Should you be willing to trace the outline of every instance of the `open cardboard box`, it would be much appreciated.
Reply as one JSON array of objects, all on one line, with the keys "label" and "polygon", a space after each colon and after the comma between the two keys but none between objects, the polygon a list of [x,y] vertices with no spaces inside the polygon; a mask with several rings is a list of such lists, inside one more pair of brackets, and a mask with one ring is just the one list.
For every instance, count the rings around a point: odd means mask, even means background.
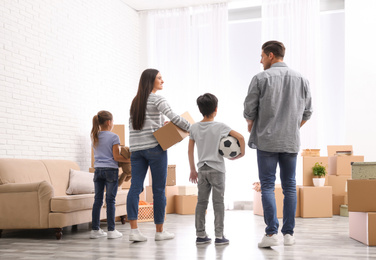
[{"label": "open cardboard box", "polygon": [[[169,122],[164,126],[160,128],[156,131],[153,134],[164,151],[165,150],[166,150],[175,144],[181,141],[186,137],[189,136],[189,132],[183,130],[171,122]],[[187,120],[190,124],[194,124],[195,122],[187,111],[180,116]]]}]

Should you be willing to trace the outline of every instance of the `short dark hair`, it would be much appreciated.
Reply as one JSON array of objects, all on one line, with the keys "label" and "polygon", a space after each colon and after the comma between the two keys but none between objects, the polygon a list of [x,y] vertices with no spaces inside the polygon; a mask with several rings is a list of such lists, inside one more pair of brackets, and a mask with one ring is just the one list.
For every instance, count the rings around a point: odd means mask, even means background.
[{"label": "short dark hair", "polygon": [[266,42],[262,45],[262,49],[265,54],[268,55],[269,55],[271,51],[276,57],[281,58],[283,59],[285,54],[285,47],[283,43],[278,41],[270,41]]},{"label": "short dark hair", "polygon": [[202,115],[205,116],[209,116],[213,113],[214,113],[216,109],[218,104],[218,100],[216,96],[210,93],[205,93],[205,94],[198,97],[197,100],[197,104]]}]

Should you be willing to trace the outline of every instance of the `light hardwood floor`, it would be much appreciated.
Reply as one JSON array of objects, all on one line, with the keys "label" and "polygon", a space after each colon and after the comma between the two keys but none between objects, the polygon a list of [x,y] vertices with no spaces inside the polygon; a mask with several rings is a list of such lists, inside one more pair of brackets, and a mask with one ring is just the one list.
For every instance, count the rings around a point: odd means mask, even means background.
[{"label": "light hardwood floor", "polygon": [[[127,241],[130,230],[129,222],[123,225],[118,221],[116,228],[123,233],[124,238],[111,240],[106,238],[96,239],[89,239],[90,229],[89,224],[79,225],[77,230],[65,228],[63,234],[63,239],[59,241],[55,239],[53,230],[4,231],[0,243],[0,260],[17,259],[39,260],[50,259],[96,259],[100,260],[109,259],[163,259],[167,260],[184,259],[229,259],[233,260],[254,259],[366,259],[376,258],[376,247],[368,247],[348,237],[348,218],[337,216],[330,218],[297,218],[295,231],[296,245],[289,247],[283,246],[282,235],[279,234],[281,245],[268,249],[259,249],[257,244],[263,235],[265,226],[262,217],[253,215],[253,211],[241,210],[238,211],[226,211],[225,226],[225,233],[230,242],[228,246],[216,246],[212,243],[207,245],[196,246],[195,239],[194,216],[170,214],[166,217],[165,229],[176,234],[175,239],[166,241],[154,241],[155,228],[152,222],[139,223],[139,228],[148,238],[147,242],[134,243]],[[207,232],[214,238],[213,212],[208,209],[207,220]],[[106,224],[102,222],[102,228],[106,230]]]}]

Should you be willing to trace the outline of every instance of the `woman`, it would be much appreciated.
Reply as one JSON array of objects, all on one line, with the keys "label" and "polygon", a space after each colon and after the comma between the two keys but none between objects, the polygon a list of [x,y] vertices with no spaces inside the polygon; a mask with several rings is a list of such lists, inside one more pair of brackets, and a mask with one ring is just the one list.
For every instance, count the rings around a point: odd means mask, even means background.
[{"label": "woman", "polygon": [[162,149],[153,135],[156,130],[163,126],[164,122],[164,115],[168,117],[172,123],[189,132],[190,126],[188,121],[173,112],[167,102],[163,97],[156,95],[156,92],[163,89],[163,82],[162,77],[158,70],[152,69],[146,69],[141,75],[137,94],[133,100],[131,105],[129,126],[130,130],[130,143],[132,174],[132,178],[130,190],[127,199],[127,213],[131,228],[130,241],[146,241],[147,239],[138,229],[137,219],[138,215],[139,196],[143,189],[144,180],[149,166],[150,166],[152,177],[152,185],[154,202],[153,206],[154,210],[154,221],[156,228],[155,240],[164,240],[174,238],[174,234],[163,230],[163,225],[165,217],[165,211],[166,203],[165,190],[167,174],[167,152]]}]

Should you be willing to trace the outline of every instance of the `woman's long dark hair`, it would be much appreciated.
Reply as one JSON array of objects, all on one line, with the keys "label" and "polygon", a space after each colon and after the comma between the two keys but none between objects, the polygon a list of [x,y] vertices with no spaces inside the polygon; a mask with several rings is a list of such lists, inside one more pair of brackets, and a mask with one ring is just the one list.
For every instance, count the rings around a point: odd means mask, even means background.
[{"label": "woman's long dark hair", "polygon": [[155,79],[159,71],[155,69],[145,69],[141,75],[139,83],[137,95],[133,99],[130,110],[130,115],[132,119],[132,125],[134,130],[141,130],[144,124],[147,102],[149,96],[153,89]]}]

